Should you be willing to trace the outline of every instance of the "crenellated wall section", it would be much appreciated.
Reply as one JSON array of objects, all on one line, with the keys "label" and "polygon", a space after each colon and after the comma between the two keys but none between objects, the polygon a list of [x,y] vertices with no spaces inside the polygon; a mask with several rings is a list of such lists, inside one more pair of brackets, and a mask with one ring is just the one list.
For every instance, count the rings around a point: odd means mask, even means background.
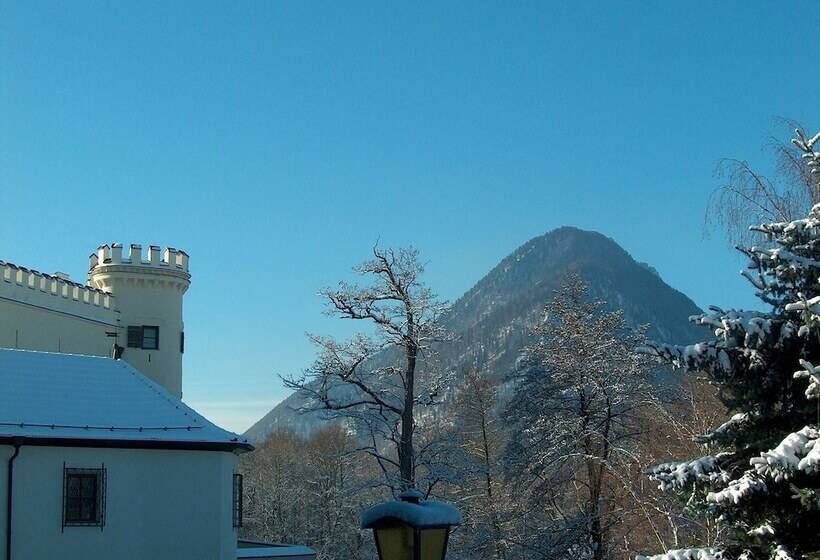
[{"label": "crenellated wall section", "polygon": [[97,252],[90,254],[89,270],[92,271],[99,266],[129,265],[134,266],[153,267],[159,270],[168,270],[189,273],[189,255],[184,251],[169,247],[163,250],[158,246],[151,245],[148,249],[147,259],[143,259],[142,246],[138,244],[130,244],[128,256],[124,254],[123,245],[117,243],[110,245],[103,245],[98,248]]},{"label": "crenellated wall section", "polygon": [[119,330],[118,314],[114,296],[99,289],[81,284],[62,276],[47,274],[0,260],[0,347],[23,348],[37,350],[98,355],[110,355],[114,340],[109,334]]}]

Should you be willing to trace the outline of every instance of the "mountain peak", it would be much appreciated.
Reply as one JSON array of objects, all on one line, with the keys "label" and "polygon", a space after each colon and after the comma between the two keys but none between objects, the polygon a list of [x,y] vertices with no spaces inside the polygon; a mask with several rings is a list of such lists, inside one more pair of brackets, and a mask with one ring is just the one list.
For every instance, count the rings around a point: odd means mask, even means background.
[{"label": "mountain peak", "polygon": [[[443,320],[446,327],[457,336],[457,340],[439,348],[440,363],[454,372],[478,364],[485,375],[500,378],[510,373],[521,350],[527,343],[530,328],[540,316],[567,273],[578,272],[588,284],[591,296],[607,302],[609,308],[622,310],[626,320],[631,326],[650,325],[648,334],[651,339],[667,342],[687,343],[701,339],[702,331],[688,322],[688,317],[701,311],[691,300],[665,283],[651,266],[636,261],[614,240],[598,232],[563,226],[529,240],[506,257],[453,304]],[[298,415],[293,409],[305,403],[300,395],[294,394],[280,404],[247,432],[248,438],[258,441],[275,429],[288,429],[308,434],[325,422],[321,414]]]}]

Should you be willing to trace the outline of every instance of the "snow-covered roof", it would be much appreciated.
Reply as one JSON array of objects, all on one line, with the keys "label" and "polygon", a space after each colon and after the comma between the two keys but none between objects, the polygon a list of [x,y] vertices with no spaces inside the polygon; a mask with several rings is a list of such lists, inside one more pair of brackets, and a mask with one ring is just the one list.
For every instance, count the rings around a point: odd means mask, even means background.
[{"label": "snow-covered roof", "polygon": [[84,440],[89,445],[234,450],[249,450],[253,448],[245,438],[216,426],[124,361],[100,357],[4,349],[0,349],[0,441],[21,438],[44,441],[63,440],[64,445],[81,445]]}]

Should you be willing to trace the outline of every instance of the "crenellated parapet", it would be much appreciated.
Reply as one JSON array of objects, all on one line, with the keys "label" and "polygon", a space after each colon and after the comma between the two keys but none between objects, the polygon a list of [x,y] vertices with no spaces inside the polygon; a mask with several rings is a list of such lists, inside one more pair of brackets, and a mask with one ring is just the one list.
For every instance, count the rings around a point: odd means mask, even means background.
[{"label": "crenellated parapet", "polygon": [[158,287],[169,287],[184,293],[190,285],[189,258],[186,252],[170,247],[163,249],[153,245],[149,246],[147,252],[143,252],[142,245],[131,244],[126,254],[122,244],[101,245],[96,252],[90,255],[89,284],[116,295],[123,285],[138,286],[150,285]]},{"label": "crenellated parapet", "polygon": [[55,310],[95,320],[111,320],[115,304],[113,295],[97,288],[72,281],[64,275],[48,274],[0,260],[0,297],[19,303]]},{"label": "crenellated parapet", "polygon": [[147,255],[143,255],[143,249],[140,244],[130,244],[128,255],[124,254],[123,244],[115,243],[109,246],[108,244],[100,246],[96,252],[90,255],[90,265],[89,270],[94,270],[97,266],[120,265],[125,265],[149,267],[155,267],[160,269],[175,270],[189,273],[189,255],[184,251],[169,247],[162,250],[159,246],[149,245]]}]

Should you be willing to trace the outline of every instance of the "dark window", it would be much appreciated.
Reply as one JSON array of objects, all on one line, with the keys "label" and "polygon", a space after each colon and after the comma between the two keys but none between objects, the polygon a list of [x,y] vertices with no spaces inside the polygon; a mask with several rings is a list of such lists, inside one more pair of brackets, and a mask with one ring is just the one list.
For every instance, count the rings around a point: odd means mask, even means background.
[{"label": "dark window", "polygon": [[143,327],[139,326],[127,326],[127,346],[130,348],[142,348],[143,340]]},{"label": "dark window", "polygon": [[155,326],[127,326],[127,346],[130,348],[138,348],[150,350],[159,350],[159,327]]},{"label": "dark window", "polygon": [[80,526],[96,526],[103,527],[105,523],[105,495],[106,475],[105,468],[68,468],[64,467],[63,512],[63,527]]},{"label": "dark window", "polygon": [[143,340],[142,349],[148,349],[155,350],[159,349],[159,327],[153,326],[143,326]]},{"label": "dark window", "polygon": [[180,332],[180,353],[184,353],[185,349],[185,334],[184,332]]},{"label": "dark window", "polygon": [[243,523],[243,475],[236,473],[233,476],[233,527],[242,527]]}]

